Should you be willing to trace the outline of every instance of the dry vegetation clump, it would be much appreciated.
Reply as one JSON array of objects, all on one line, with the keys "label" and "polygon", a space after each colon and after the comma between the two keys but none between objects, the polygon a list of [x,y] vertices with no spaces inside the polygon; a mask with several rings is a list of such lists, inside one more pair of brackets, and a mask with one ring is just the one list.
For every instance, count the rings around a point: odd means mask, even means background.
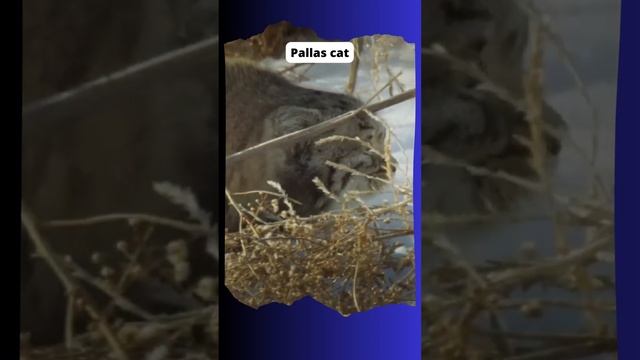
[{"label": "dry vegetation clump", "polygon": [[[35,257],[47,263],[64,286],[67,296],[66,318],[63,344],[37,348],[30,344],[28,333],[22,336],[21,359],[218,359],[218,283],[216,278],[207,275],[193,274],[187,241],[180,239],[164,244],[154,242],[154,231],[166,227],[182,231],[186,238],[208,236],[213,243],[217,232],[209,223],[208,214],[199,208],[192,193],[167,183],[155,184],[155,190],[176,204],[183,206],[197,222],[192,223],[145,214],[110,214],[82,219],[47,221],[38,221],[27,205],[23,203],[22,218],[23,224],[35,248]],[[48,228],[91,226],[122,221],[129,223],[132,235],[124,241],[114,241],[114,252],[120,256],[107,256],[99,252],[93,253],[90,259],[73,258],[63,253],[56,253],[47,241],[45,235]],[[130,298],[127,291],[134,282],[146,295],[175,306],[176,311],[169,313],[159,313],[136,302],[135,298]],[[88,319],[87,329],[77,327],[77,319]],[[209,248],[211,259],[217,257],[217,252]],[[97,271],[81,266],[90,262]],[[198,275],[197,279],[186,280],[192,275]],[[212,260],[211,266],[214,270],[217,265]]]},{"label": "dry vegetation clump", "polygon": [[21,352],[21,359],[48,360],[60,359],[71,360],[94,359],[140,359],[159,360],[180,359],[205,360],[218,359],[218,347],[217,340],[212,340],[218,338],[217,307],[206,307],[197,311],[167,316],[162,319],[154,319],[150,321],[132,322],[117,321],[109,325],[114,333],[114,338],[117,344],[106,342],[99,330],[95,328],[74,338],[73,346],[68,347],[63,344],[45,347],[33,347],[28,344],[28,339],[22,339]]},{"label": "dry vegetation clump", "polygon": [[[545,131],[554,134],[553,129],[546,128],[539,116],[542,99],[542,54],[547,38],[566,55],[560,41],[547,26],[539,21],[539,14],[533,7],[526,8],[534,17],[532,24],[533,44],[529,71],[523,80],[525,91],[524,103],[514,102],[513,106],[524,106],[531,125],[531,138],[528,143],[532,151],[531,166],[538,172],[536,181],[525,181],[509,174],[497,174],[489,170],[468,166],[468,170],[482,176],[497,176],[537,194],[546,201],[548,212],[539,219],[552,223],[554,237],[542,238],[533,233],[529,239],[511,239],[521,243],[521,251],[505,258],[490,259],[477,263],[465,258],[454,238],[444,229],[488,223],[503,225],[530,220],[507,214],[485,214],[477,216],[446,217],[434,214],[425,218],[423,245],[426,250],[423,262],[423,357],[431,359],[501,359],[518,360],[549,359],[584,359],[599,355],[615,358],[616,349],[615,318],[615,281],[613,277],[614,247],[613,207],[610,191],[603,186],[590,159],[585,157],[594,175],[586,179],[592,186],[589,192],[579,197],[570,197],[556,192],[542,163],[544,154],[541,133]],[[503,98],[509,98],[494,84],[487,84]],[[555,249],[555,254],[542,254],[546,244]],[[569,137],[563,140],[570,148],[575,146]],[[544,331],[534,330],[542,324],[546,324]],[[575,148],[569,151],[582,151]]]},{"label": "dry vegetation clump", "polygon": [[[401,242],[393,240],[413,235],[412,214],[408,207],[411,201],[411,192],[406,192],[401,200],[389,205],[371,208],[358,198],[359,206],[302,218],[296,214],[291,202],[286,199],[282,202],[265,194],[251,209],[241,208],[243,226],[239,232],[225,233],[225,284],[235,297],[245,304],[256,307],[273,302],[290,304],[307,295],[345,315],[366,310],[386,304],[415,303],[415,268],[413,250],[406,250]],[[267,222],[261,219],[275,217],[279,220]],[[280,211],[281,203],[287,204],[284,210]],[[399,226],[384,226],[391,223]]]},{"label": "dry vegetation clump", "polygon": [[[612,212],[601,204],[568,205],[562,213],[563,221],[559,226],[590,231],[593,236],[584,244],[575,247],[563,255],[543,257],[538,255],[533,242],[523,242],[521,252],[508,259],[490,260],[478,265],[467,261],[447,238],[436,236],[427,240],[425,245],[444,259],[423,275],[425,294],[422,301],[423,321],[423,355],[431,358],[444,359],[579,359],[602,353],[614,353],[616,349],[615,329],[609,321],[615,313],[615,299],[614,278],[605,270],[613,265],[613,235]],[[574,320],[556,327],[554,331],[536,332],[508,325],[514,318],[529,321],[533,324],[552,320],[560,312],[575,313]],[[581,314],[587,322],[579,321]]]}]

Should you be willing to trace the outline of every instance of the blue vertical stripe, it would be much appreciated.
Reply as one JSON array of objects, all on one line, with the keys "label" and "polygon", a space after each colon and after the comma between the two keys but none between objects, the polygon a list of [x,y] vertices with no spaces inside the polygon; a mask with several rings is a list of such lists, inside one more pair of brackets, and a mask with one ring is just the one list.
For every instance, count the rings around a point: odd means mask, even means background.
[{"label": "blue vertical stripe", "polygon": [[640,268],[639,264],[640,254],[640,188],[640,143],[638,138],[640,134],[640,41],[637,36],[640,32],[640,0],[622,0],[621,5],[621,31],[616,125],[615,166],[615,205],[617,316],[619,359],[624,360],[640,359]]}]

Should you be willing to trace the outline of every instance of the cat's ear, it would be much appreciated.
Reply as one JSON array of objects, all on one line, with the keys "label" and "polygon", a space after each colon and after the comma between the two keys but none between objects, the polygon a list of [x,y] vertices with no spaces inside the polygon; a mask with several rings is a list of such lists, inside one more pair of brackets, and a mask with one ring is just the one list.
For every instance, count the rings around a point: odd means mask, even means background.
[{"label": "cat's ear", "polygon": [[320,122],[322,118],[320,111],[313,109],[294,106],[282,106],[273,111],[267,118],[268,121],[273,124],[276,136],[280,136],[312,126]]}]

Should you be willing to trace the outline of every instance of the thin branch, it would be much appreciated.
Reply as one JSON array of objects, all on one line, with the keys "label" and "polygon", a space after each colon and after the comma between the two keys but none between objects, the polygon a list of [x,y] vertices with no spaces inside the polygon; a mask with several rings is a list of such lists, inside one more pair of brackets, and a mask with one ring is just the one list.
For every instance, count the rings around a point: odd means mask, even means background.
[{"label": "thin branch", "polygon": [[43,223],[43,226],[48,227],[64,227],[87,226],[103,223],[117,221],[136,221],[149,223],[151,224],[164,226],[191,233],[212,234],[211,230],[199,224],[193,223],[189,223],[172,219],[147,214],[137,213],[117,213],[115,214],[110,214],[78,219],[58,220],[54,220]]},{"label": "thin branch", "polygon": [[140,63],[81,85],[70,90],[62,92],[37,102],[24,106],[22,110],[23,121],[34,119],[42,121],[90,112],[95,112],[97,107],[110,105],[109,99],[122,97],[124,92],[142,88],[152,79],[156,80],[166,78],[166,76],[181,72],[195,72],[195,69],[201,69],[205,72],[215,73],[215,68],[218,57],[218,36],[210,38],[174,51],[155,57],[150,60]]},{"label": "thin branch", "polygon": [[[72,277],[64,268],[58,255],[54,253],[40,233],[37,227],[37,222],[35,217],[27,205],[22,201],[21,215],[22,223],[34,245],[37,252],[45,261],[54,272],[65,288],[67,294],[72,294],[72,299],[80,288]],[[83,294],[84,309],[97,324],[101,333],[119,360],[128,360],[127,355],[103,317],[95,309],[91,299],[87,294]],[[71,339],[66,339],[67,344],[71,343]],[[67,336],[71,333],[67,328],[66,334]]]},{"label": "thin branch", "polygon": [[146,320],[152,320],[155,318],[152,314],[141,308],[123,296],[112,289],[110,287],[105,281],[90,274],[73,261],[68,264],[72,267],[74,276],[90,284],[101,291],[112,299],[114,304],[123,310]]},{"label": "thin branch", "polygon": [[491,286],[504,287],[520,283],[524,283],[531,279],[556,274],[563,273],[570,267],[590,259],[599,251],[613,244],[613,239],[609,238],[605,238],[593,242],[581,249],[572,252],[566,255],[549,262],[532,266],[526,268],[514,269],[502,272],[492,275],[488,275]]},{"label": "thin branch", "polygon": [[285,146],[298,141],[316,136],[326,131],[337,127],[356,116],[364,110],[374,111],[378,111],[397,104],[415,97],[415,88],[398,95],[370,105],[365,106],[312,126],[276,138],[259,144],[226,157],[226,167],[231,166],[238,162],[255,155],[276,148]]},{"label": "thin branch", "polygon": [[505,360],[535,360],[558,359],[562,359],[566,360],[573,359],[580,359],[602,353],[608,353],[615,352],[617,348],[616,342],[608,339],[593,341],[589,341],[581,344],[563,345],[556,347],[548,348],[538,351],[506,358]]},{"label": "thin branch", "polygon": [[353,94],[355,90],[356,85],[359,66],[361,53],[360,53],[362,41],[363,40],[359,38],[352,41],[354,45],[355,50],[354,59],[350,65],[350,71],[348,81],[346,88],[346,92],[349,94]]}]

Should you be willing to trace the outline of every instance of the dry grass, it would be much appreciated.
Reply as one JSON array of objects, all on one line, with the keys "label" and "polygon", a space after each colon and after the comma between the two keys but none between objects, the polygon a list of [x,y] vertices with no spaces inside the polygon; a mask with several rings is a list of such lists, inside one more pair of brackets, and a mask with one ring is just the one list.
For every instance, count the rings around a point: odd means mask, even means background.
[{"label": "dry grass", "polygon": [[[265,194],[252,208],[240,210],[244,226],[241,231],[225,234],[225,253],[226,285],[237,299],[255,308],[273,302],[290,304],[307,295],[345,315],[382,305],[398,303],[415,303],[415,267],[413,252],[395,253],[402,245],[393,239],[413,235],[412,214],[409,209],[412,191],[406,191],[400,194],[402,200],[390,205],[371,208],[356,194],[347,195],[357,206],[309,217],[296,216],[293,206],[283,192],[280,201]],[[384,223],[397,223],[403,226],[389,227]],[[267,223],[263,218],[278,219]],[[279,207],[288,203],[282,211]]]},{"label": "dry grass", "polygon": [[373,209],[359,208],[305,218],[291,216],[273,224],[252,226],[245,231],[226,235],[226,285],[239,300],[251,306],[256,307],[273,302],[290,304],[304,296],[308,295],[343,314],[363,311],[380,305],[398,303],[415,303],[415,280],[413,254],[399,255],[393,254],[399,245],[389,241],[395,238],[412,234],[411,228],[383,229],[378,226],[381,220],[405,215],[401,206]]},{"label": "dry grass", "polygon": [[[168,227],[184,232],[185,236],[215,236],[217,231],[209,225],[208,214],[200,209],[191,192],[166,183],[155,185],[156,190],[175,204],[183,206],[197,222],[191,223],[144,214],[110,214],[91,218],[40,222],[24,203],[21,216],[23,224],[35,248],[35,256],[44,260],[54,272],[66,290],[67,302],[64,344],[47,347],[34,347],[30,345],[28,335],[22,336],[21,359],[75,359],[98,358],[133,359],[217,359],[218,324],[217,319],[217,279],[205,275],[192,284],[183,285],[189,275],[188,250],[184,241],[176,240],[158,248],[154,243],[154,230],[158,227]],[[107,262],[102,253],[94,253],[89,260],[101,270],[94,274],[78,264],[89,259],[72,259],[69,255],[56,253],[49,244],[42,230],[53,227],[95,226],[103,222],[127,221],[131,228],[131,237],[125,241],[114,242],[114,252],[120,254],[120,259]],[[184,311],[168,315],[151,313],[127,297],[127,289],[134,281],[138,284],[162,284],[155,291],[176,290],[172,301],[184,304]],[[89,319],[88,329],[82,329],[80,333],[74,324],[77,317]],[[158,252],[165,253],[165,258],[158,259]],[[214,259],[217,252],[211,252]]]}]

